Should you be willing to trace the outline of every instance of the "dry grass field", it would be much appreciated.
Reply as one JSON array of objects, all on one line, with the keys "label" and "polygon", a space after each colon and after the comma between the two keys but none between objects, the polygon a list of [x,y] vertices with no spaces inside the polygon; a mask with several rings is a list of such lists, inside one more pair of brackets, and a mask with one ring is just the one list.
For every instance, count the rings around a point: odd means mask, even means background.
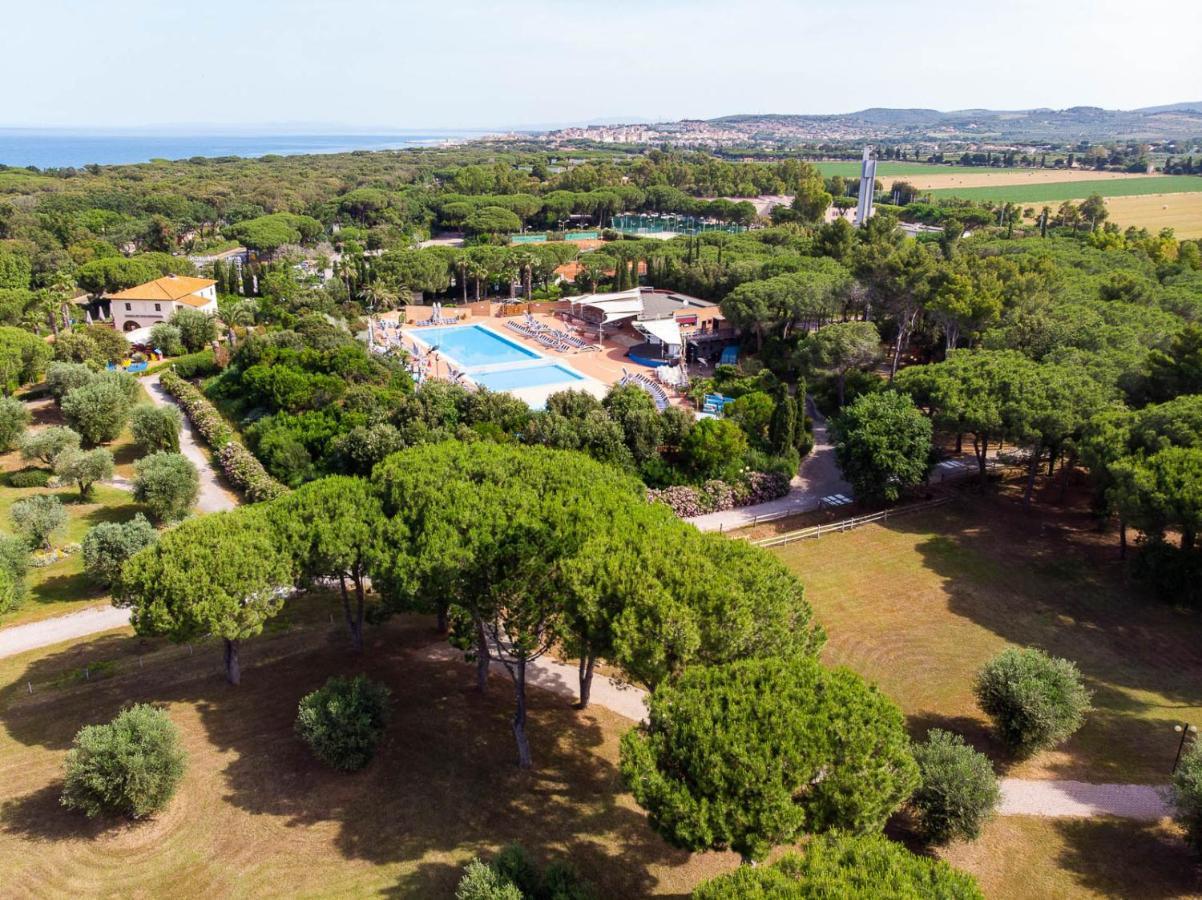
[{"label": "dry grass field", "polygon": [[[959,503],[773,550],[802,578],[817,618],[829,632],[825,661],[848,666],[875,682],[900,704],[917,736],[933,725],[955,729],[992,755],[1006,773],[1020,777],[1156,783],[1166,782],[1176,748],[1173,725],[1181,721],[1202,722],[1202,614],[1176,610],[1124,585],[1112,535],[1098,535],[1088,514],[1040,506],[1027,515],[1011,500],[973,497]],[[1063,747],[1014,764],[994,742],[972,695],[972,677],[984,662],[1008,645],[1035,646],[1077,662],[1094,694],[1094,710],[1084,727]]]},{"label": "dry grass field", "polygon": [[891,183],[896,180],[908,181],[920,190],[959,189],[1087,181],[1128,179],[1146,177],[1139,174],[1087,170],[1025,169],[973,170],[969,169],[952,173],[935,171],[928,175],[916,174],[902,177],[880,176],[884,188],[888,190]]},{"label": "dry grass field", "polygon": [[1202,192],[1140,196],[1110,197],[1105,200],[1112,221],[1124,227],[1130,226],[1143,227],[1154,233],[1165,227],[1172,228],[1178,239],[1202,238]]}]

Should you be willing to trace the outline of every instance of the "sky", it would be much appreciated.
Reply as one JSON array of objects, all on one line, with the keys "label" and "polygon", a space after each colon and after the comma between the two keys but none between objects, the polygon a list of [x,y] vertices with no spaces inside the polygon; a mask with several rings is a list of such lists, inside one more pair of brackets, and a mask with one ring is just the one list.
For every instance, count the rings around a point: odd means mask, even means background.
[{"label": "sky", "polygon": [[323,129],[371,130],[534,127],[595,121],[658,121],[748,113],[838,113],[873,107],[985,108],[1012,109],[1085,105],[1124,109],[1202,99],[1198,57],[1202,4],[1185,2],[1166,9],[1117,0],[927,0],[920,2],[869,0],[499,0],[356,0],[344,3],[313,0],[42,0],[5,4],[0,27],[0,126],[154,130],[196,125],[250,131],[302,125]]}]

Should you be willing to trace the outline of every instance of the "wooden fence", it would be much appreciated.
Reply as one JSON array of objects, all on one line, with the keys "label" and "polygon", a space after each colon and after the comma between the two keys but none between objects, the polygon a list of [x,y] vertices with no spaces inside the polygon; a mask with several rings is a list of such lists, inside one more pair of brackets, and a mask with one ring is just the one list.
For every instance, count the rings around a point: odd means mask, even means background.
[{"label": "wooden fence", "polygon": [[753,541],[750,543],[762,547],[772,547],[810,538],[818,538],[827,533],[848,531],[866,524],[887,520],[891,517],[924,510],[948,503],[952,499],[949,495],[927,501],[884,510],[866,515],[809,527]]}]

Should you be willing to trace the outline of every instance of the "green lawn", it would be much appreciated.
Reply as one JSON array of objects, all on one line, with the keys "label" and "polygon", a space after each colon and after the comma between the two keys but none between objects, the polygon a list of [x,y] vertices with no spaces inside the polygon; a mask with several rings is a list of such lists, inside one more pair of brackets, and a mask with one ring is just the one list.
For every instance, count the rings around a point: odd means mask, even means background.
[{"label": "green lawn", "polygon": [[1022,185],[937,189],[926,192],[935,197],[955,197],[968,200],[1025,203],[1057,203],[1069,200],[1084,199],[1095,193],[1105,197],[1136,196],[1161,194],[1202,192],[1202,176],[1148,176],[1146,177],[1037,183]]},{"label": "green lawn", "polygon": [[[20,607],[0,616],[0,626],[16,624],[67,613],[97,604],[107,596],[106,592],[92,583],[84,573],[82,554],[76,553],[45,567],[30,569],[27,576],[28,594]],[[16,489],[0,483],[0,529],[11,533],[10,508],[17,500],[37,494],[53,494],[60,498],[69,515],[68,528],[54,536],[55,547],[80,542],[92,526],[105,521],[127,521],[144,508],[134,502],[131,493],[103,485],[94,486],[92,496],[86,501],[81,501],[75,488],[36,488]]]},{"label": "green lawn", "polygon": [[[805,583],[808,597],[831,639],[823,655],[827,663],[847,665],[874,681],[900,704],[917,736],[933,725],[958,730],[1019,777],[1055,777],[1097,782],[1166,782],[1177,746],[1172,726],[1180,721],[1202,724],[1202,613],[1173,609],[1125,585],[1111,535],[1098,536],[1087,513],[1057,513],[1041,507],[1027,514],[1008,500],[972,497],[950,506],[773,550]],[[981,664],[1008,645],[1035,646],[1077,662],[1094,693],[1094,709],[1081,731],[1063,747],[1014,765],[992,740],[985,717],[977,710],[970,683]]]}]

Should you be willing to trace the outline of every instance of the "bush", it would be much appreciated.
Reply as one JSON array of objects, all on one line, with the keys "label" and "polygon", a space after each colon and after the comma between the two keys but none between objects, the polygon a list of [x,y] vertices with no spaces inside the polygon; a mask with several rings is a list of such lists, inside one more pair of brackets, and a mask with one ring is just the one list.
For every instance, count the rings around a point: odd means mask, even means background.
[{"label": "bush", "polygon": [[160,522],[185,518],[195,504],[199,493],[199,476],[193,463],[180,453],[156,452],[145,457],[135,463],[134,496],[137,501],[146,504],[154,518]]},{"label": "bush", "polygon": [[56,495],[36,495],[13,503],[10,512],[10,517],[15,528],[26,540],[29,546],[36,548],[51,549],[51,536],[66,526],[69,516]]},{"label": "bush", "polygon": [[58,455],[68,449],[79,449],[81,436],[70,428],[63,426],[51,426],[34,432],[28,432],[22,436],[19,443],[21,456],[24,460],[40,462],[51,467]]},{"label": "bush", "polygon": [[91,383],[74,389],[67,393],[62,402],[63,415],[70,427],[77,432],[84,443],[91,446],[110,442],[116,439],[124,427],[128,417],[131,403],[126,391],[117,381],[97,379]]},{"label": "bush", "polygon": [[910,801],[917,815],[920,832],[929,843],[941,845],[955,839],[974,840],[980,836],[982,825],[992,815],[1000,800],[1000,792],[995,774],[988,758],[965,743],[961,736],[934,728],[928,734],[925,742],[914,745],[913,752],[920,772],[920,784]]},{"label": "bush", "polygon": [[455,895],[456,900],[524,900],[521,890],[491,866],[476,858],[468,863],[457,887]]},{"label": "bush", "polygon": [[1090,707],[1091,694],[1084,686],[1078,668],[1067,660],[1050,657],[1036,648],[1020,649],[1010,648],[993,658],[978,674],[974,688],[979,705],[992,719],[1001,739],[1017,756],[1027,756],[1063,742],[1081,726]]},{"label": "bush", "polygon": [[183,775],[186,757],[179,745],[178,731],[164,712],[148,705],[135,705],[121,713],[110,724],[86,726],[78,732],[66,760],[66,777],[61,803],[68,808],[81,809],[90,817],[106,814],[138,819],[162,810],[174,794]]},{"label": "bush", "polygon": [[88,497],[95,482],[112,477],[114,466],[113,457],[109,450],[101,447],[88,451],[70,449],[58,455],[55,460],[55,473],[63,482],[77,484],[81,499]]},{"label": "bush", "polygon": [[152,326],[150,333],[150,345],[166,356],[178,356],[185,350],[182,342],[180,328],[163,321]]},{"label": "bush", "polygon": [[53,353],[55,361],[63,361],[73,363],[83,363],[91,361],[97,364],[103,364],[103,355],[99,346],[88,334],[81,332],[63,332],[55,338],[53,346]]},{"label": "bush", "polygon": [[1184,753],[1171,779],[1170,798],[1174,808],[1176,821],[1182,826],[1191,844],[1198,853],[1202,855],[1202,745],[1195,740],[1194,744]]},{"label": "bush", "polygon": [[105,362],[118,363],[130,353],[130,345],[125,335],[118,332],[108,325],[95,323],[85,327],[84,332],[98,347]]},{"label": "bush", "polygon": [[85,572],[102,587],[110,587],[118,580],[124,562],[140,550],[154,543],[159,534],[140,512],[129,522],[121,523],[105,522],[97,524],[88,531],[82,543],[82,550]]},{"label": "bush", "polygon": [[52,348],[41,338],[21,328],[0,326],[0,370],[3,374],[0,378],[0,393],[11,394],[22,385],[39,381],[52,355]]},{"label": "bush", "polygon": [[753,867],[745,866],[701,885],[692,894],[693,900],[806,900],[810,898],[889,898],[899,900],[982,900],[984,896],[973,877],[952,867],[943,861],[917,855],[880,835],[854,836],[834,834],[814,837],[806,846],[804,857],[791,852],[769,866]]},{"label": "bush", "polygon": [[5,480],[10,487],[19,488],[46,487],[53,473],[45,469],[28,467],[20,470],[8,473]]},{"label": "bush", "polygon": [[97,378],[97,373],[93,368],[81,363],[66,361],[57,361],[48,365],[45,379],[46,387],[57,403],[61,403],[66,394],[75,389],[92,383]]},{"label": "bush", "polygon": [[202,350],[217,337],[216,321],[212,316],[193,308],[184,307],[175,310],[168,323],[177,329],[184,347],[190,352],[194,353]]},{"label": "bush", "polygon": [[156,406],[149,404],[140,404],[134,407],[131,417],[131,430],[135,442],[143,453],[152,453],[158,451],[179,452],[179,434],[182,428],[182,415],[178,408],[172,405]]},{"label": "bush", "polygon": [[215,357],[212,348],[177,358],[171,364],[175,373],[185,379],[203,378],[217,374],[220,370]]},{"label": "bush", "polygon": [[25,577],[30,565],[30,557],[29,550],[24,541],[12,535],[0,534],[0,613],[8,612],[20,605],[27,592]]},{"label": "bush", "polygon": [[23,435],[31,420],[31,414],[25,403],[13,397],[0,397],[0,452],[11,450]]},{"label": "bush", "polygon": [[542,873],[522,845],[512,844],[505,846],[491,863],[486,863],[478,858],[472,860],[465,868],[455,894],[456,900],[590,900],[595,894],[590,884],[582,879],[570,864],[559,861],[551,862]]},{"label": "bush", "polygon": [[295,731],[323,763],[342,771],[356,771],[366,766],[372,757],[389,719],[389,689],[361,675],[353,679],[337,676],[330,678],[323,687],[303,697],[299,705]]},{"label": "bush", "polygon": [[750,472],[733,485],[720,480],[709,480],[700,487],[678,485],[660,489],[649,489],[647,495],[649,500],[665,504],[677,515],[683,518],[690,518],[708,513],[767,502],[786,495],[789,490],[789,478],[780,473]]}]

